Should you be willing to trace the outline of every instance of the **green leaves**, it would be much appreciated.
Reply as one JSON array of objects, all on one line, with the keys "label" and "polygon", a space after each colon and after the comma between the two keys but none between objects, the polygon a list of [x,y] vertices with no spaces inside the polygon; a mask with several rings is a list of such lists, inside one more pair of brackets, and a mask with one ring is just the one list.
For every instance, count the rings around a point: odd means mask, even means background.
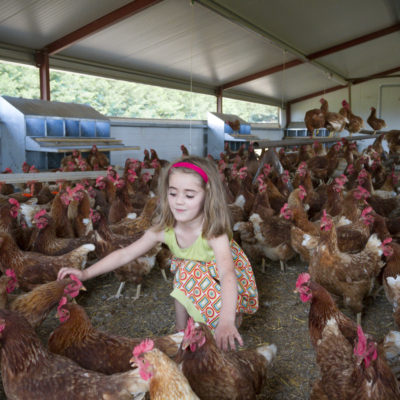
[{"label": "green leaves", "polygon": [[[102,114],[109,116],[138,118],[206,120],[208,111],[216,111],[216,96],[200,94],[136,83],[109,79],[56,70],[50,70],[50,81],[51,97],[52,101],[71,102],[90,105]],[[35,67],[0,62],[0,94],[26,98],[40,98],[39,70]],[[276,107],[224,98],[224,112],[237,115],[248,122],[278,122],[278,108]]]}]

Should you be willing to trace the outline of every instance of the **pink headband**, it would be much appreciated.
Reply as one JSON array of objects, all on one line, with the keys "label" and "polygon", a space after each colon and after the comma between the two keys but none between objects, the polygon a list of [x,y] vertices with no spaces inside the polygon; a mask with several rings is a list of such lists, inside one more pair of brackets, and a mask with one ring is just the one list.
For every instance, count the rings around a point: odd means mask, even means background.
[{"label": "pink headband", "polygon": [[196,172],[201,176],[205,183],[209,182],[208,181],[208,177],[205,171],[200,167],[196,165],[189,162],[179,162],[172,165],[171,168],[174,168],[181,167],[190,169]]}]

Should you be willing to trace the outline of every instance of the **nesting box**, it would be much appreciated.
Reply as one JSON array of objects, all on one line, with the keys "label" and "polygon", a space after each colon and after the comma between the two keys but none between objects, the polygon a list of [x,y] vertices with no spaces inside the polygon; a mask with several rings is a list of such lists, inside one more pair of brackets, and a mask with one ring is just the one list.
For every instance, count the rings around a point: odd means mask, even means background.
[{"label": "nesting box", "polygon": [[[122,145],[121,141],[110,137],[110,123],[109,119],[88,105],[19,98],[4,96],[0,98],[1,144],[1,171],[8,167],[15,172],[21,172],[21,168],[24,161],[40,170],[54,169],[59,167],[61,159],[68,153],[76,149],[82,152],[89,152],[95,143],[99,151],[108,152],[114,150],[127,150],[132,149]],[[138,147],[131,148],[137,151]]]},{"label": "nesting box", "polygon": [[258,139],[257,137],[251,134],[251,125],[239,117],[233,114],[228,114],[212,112],[208,112],[208,116],[207,120],[208,124],[207,153],[212,155],[214,158],[218,158],[220,154],[224,149],[225,142],[229,143],[231,150],[236,150],[244,143],[248,143],[252,140]]}]

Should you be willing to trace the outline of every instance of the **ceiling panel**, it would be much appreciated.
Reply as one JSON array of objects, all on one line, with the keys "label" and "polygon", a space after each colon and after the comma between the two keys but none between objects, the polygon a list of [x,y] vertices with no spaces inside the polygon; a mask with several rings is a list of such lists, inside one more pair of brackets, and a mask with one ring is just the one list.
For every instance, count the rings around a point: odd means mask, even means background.
[{"label": "ceiling panel", "polygon": [[339,71],[348,78],[360,78],[364,77],[394,68],[400,67],[400,31],[390,35],[362,44],[322,58],[319,60],[323,63]]},{"label": "ceiling panel", "polygon": [[305,54],[309,54],[317,51],[394,24],[399,21],[399,16],[396,12],[396,0],[309,0],[305,1],[293,0],[266,1],[254,0],[216,0],[212,1],[200,0],[200,2],[213,8],[221,6],[247,21],[293,46]]},{"label": "ceiling panel", "polygon": [[[123,64],[129,67],[188,78],[192,75],[193,79],[201,82],[211,80],[217,85],[257,71],[281,63],[286,57],[281,49],[266,40],[198,5],[192,6],[190,2],[178,0],[169,0],[160,3],[120,23],[93,35],[61,53],[63,55],[80,58],[87,58],[101,62]],[[118,46],[115,45],[115,38],[118,38]]]},{"label": "ceiling panel", "polygon": [[324,72],[309,64],[303,64],[295,68],[292,68],[280,73],[276,73],[236,87],[235,90],[239,90],[251,93],[258,96],[265,95],[269,97],[277,99],[282,103],[295,99],[309,93],[326,90],[332,87],[340,85],[339,83],[333,80]]},{"label": "ceiling panel", "polygon": [[[305,55],[322,50],[390,26],[400,23],[400,2],[396,0],[309,0],[305,1],[293,0],[164,0],[128,18],[122,20],[75,43],[50,57],[50,66],[134,81],[214,94],[220,86],[297,59],[306,61]],[[225,90],[224,95],[277,104],[346,83],[343,78],[361,77],[374,74],[400,66],[400,31],[291,68]],[[131,0],[1,0],[0,5],[0,59],[17,60],[34,64],[33,54],[36,50],[131,2]]]},{"label": "ceiling panel", "polygon": [[0,3],[0,35],[1,41],[19,46],[22,46],[34,49],[39,49],[55,40],[124,5],[130,2],[131,0],[56,0],[2,0]]}]

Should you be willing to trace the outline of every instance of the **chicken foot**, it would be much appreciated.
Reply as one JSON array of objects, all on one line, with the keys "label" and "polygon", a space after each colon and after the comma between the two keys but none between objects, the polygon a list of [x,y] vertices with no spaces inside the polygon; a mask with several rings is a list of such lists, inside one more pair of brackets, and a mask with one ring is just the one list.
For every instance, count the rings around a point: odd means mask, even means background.
[{"label": "chicken foot", "polygon": [[[122,291],[125,286],[126,282],[124,282],[124,281],[120,283],[120,285],[116,294],[108,298],[108,300],[115,299],[119,299],[121,296]],[[136,294],[133,298],[132,296],[132,300],[136,300],[139,299],[141,290],[141,284],[138,284],[137,287],[136,292]]]},{"label": "chicken foot", "polygon": [[264,275],[266,273],[266,269],[265,266],[266,268],[265,258],[262,258],[261,265],[261,270]]},{"label": "chicken foot", "polygon": [[164,269],[161,269],[161,273],[163,277],[163,278],[167,283],[168,281],[168,277],[167,279],[166,273]]},{"label": "chicken foot", "polygon": [[282,272],[286,272],[286,263],[282,260],[280,260],[281,273]]},{"label": "chicken foot", "polygon": [[126,282],[121,282],[116,294],[109,297],[107,300],[115,299],[119,299],[121,296],[121,294]]}]

